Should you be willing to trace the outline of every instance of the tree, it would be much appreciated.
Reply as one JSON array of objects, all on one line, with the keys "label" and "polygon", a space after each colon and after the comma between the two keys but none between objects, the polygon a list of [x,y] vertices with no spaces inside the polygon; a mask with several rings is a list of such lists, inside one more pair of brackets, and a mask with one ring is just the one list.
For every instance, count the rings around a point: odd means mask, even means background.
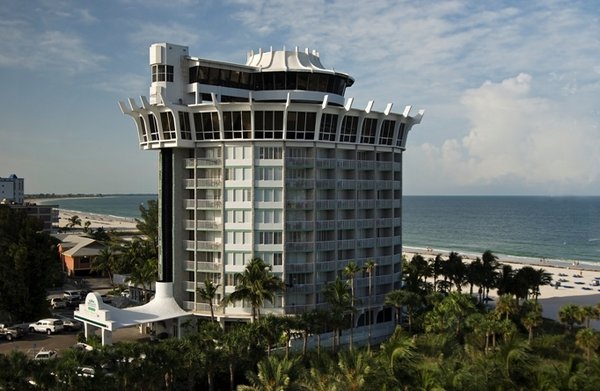
[{"label": "tree", "polygon": [[353,340],[354,318],[354,314],[356,310],[355,305],[356,305],[355,284],[355,278],[356,274],[360,272],[360,269],[355,262],[351,261],[344,268],[344,274],[350,278],[350,282],[352,302],[352,310],[350,314],[351,321],[350,330],[350,349],[353,350]]},{"label": "tree", "polygon": [[510,315],[515,315],[518,311],[518,304],[515,298],[509,294],[504,294],[497,298],[496,304],[495,311],[500,319],[504,315],[506,320],[508,320]]},{"label": "tree", "polygon": [[214,311],[213,304],[215,299],[217,295],[218,289],[220,286],[220,284],[214,284],[211,280],[207,278],[204,282],[204,288],[197,288],[197,292],[200,299],[208,303],[210,308],[211,317],[211,321],[215,322],[214,321]]},{"label": "tree", "polygon": [[5,313],[10,321],[21,321],[35,319],[45,315],[48,307],[46,299],[46,289],[62,283],[62,267],[57,248],[59,242],[43,231],[40,221],[28,216],[24,211],[11,208],[5,205],[0,205],[0,313]]},{"label": "tree", "polygon": [[353,309],[351,289],[346,281],[344,281],[338,276],[334,282],[327,284],[323,292],[325,299],[331,308],[330,318],[329,319],[334,330],[333,346],[333,350],[336,351],[338,346],[341,327],[343,327],[346,315],[350,314]]},{"label": "tree", "polygon": [[144,292],[144,302],[149,301],[149,293],[151,286],[151,284],[157,280],[158,272],[158,263],[157,259],[147,259],[149,260],[142,261],[135,264],[130,274],[129,281],[136,286],[141,285]]},{"label": "tree", "polygon": [[376,267],[376,263],[372,260],[368,260],[362,268],[368,273],[369,277],[368,300],[367,321],[368,319],[368,351],[371,347],[371,341],[373,317],[373,311],[371,307],[372,296],[373,276]]},{"label": "tree", "polygon": [[395,290],[388,293],[385,298],[385,304],[391,306],[395,308],[397,314],[401,314],[401,309],[403,306],[407,306],[408,319],[408,323],[409,333],[412,332],[413,316],[415,307],[421,304],[422,300],[420,295],[416,293],[405,290]]},{"label": "tree", "polygon": [[244,272],[236,274],[237,285],[234,292],[224,299],[224,304],[231,302],[247,300],[250,304],[252,309],[252,320],[253,322],[260,317],[260,309],[263,305],[265,300],[273,302],[276,293],[283,291],[285,286],[283,282],[271,274],[271,267],[264,263],[263,259],[257,258],[253,258],[247,265]]},{"label": "tree", "polygon": [[572,304],[568,304],[561,307],[558,314],[560,322],[566,324],[569,331],[572,331],[575,323],[579,324],[583,323],[584,319],[581,309],[578,305]]},{"label": "tree", "polygon": [[368,382],[369,376],[373,370],[369,354],[362,351],[354,352],[350,350],[341,352],[338,358],[338,372],[336,378],[336,383],[342,391],[343,390],[355,391],[373,389]]},{"label": "tree", "polygon": [[525,301],[521,308],[522,313],[521,318],[521,323],[525,326],[528,331],[528,343],[531,344],[533,337],[533,329],[538,326],[542,324],[542,308],[540,304],[536,301]]},{"label": "tree", "polygon": [[159,223],[158,206],[158,200],[147,200],[148,208],[146,208],[142,203],[139,208],[141,216],[141,221],[140,219],[136,219],[137,224],[136,227],[143,235],[145,235],[152,244],[154,248],[158,251],[158,229]]},{"label": "tree", "polygon": [[591,306],[582,306],[581,309],[581,314],[585,321],[586,327],[588,328],[590,327],[590,323],[592,319],[598,319],[600,316],[600,312],[599,312],[597,307]]},{"label": "tree", "polygon": [[300,375],[298,360],[294,359],[280,358],[276,356],[269,356],[257,363],[257,373],[252,372],[248,372],[246,376],[251,385],[239,385],[237,389],[240,391],[284,391],[301,390],[300,385],[296,381]]},{"label": "tree", "polygon": [[105,273],[109,277],[111,286],[114,286],[113,277],[114,271],[117,266],[117,256],[111,247],[112,246],[104,246],[100,251],[98,255],[92,260],[91,265],[91,270],[94,272],[99,272],[104,275]]},{"label": "tree", "polygon": [[592,353],[596,351],[600,345],[600,334],[594,330],[588,327],[586,327],[578,331],[576,335],[576,345],[581,348],[585,352],[588,363],[591,359]]},{"label": "tree", "polygon": [[445,265],[446,272],[449,278],[454,284],[456,286],[456,290],[461,293],[463,284],[464,286],[466,279],[467,267],[463,261],[462,256],[455,252],[451,252]]},{"label": "tree", "polygon": [[81,226],[82,222],[80,217],[77,215],[72,215],[68,220],[68,222],[66,226],[68,228],[73,228],[76,226]]}]

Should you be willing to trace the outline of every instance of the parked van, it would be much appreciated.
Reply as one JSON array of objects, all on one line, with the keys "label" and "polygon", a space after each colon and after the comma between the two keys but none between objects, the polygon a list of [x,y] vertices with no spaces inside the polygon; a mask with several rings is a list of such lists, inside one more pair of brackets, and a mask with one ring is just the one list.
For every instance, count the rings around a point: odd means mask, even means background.
[{"label": "parked van", "polygon": [[53,318],[48,318],[46,319],[42,319],[36,322],[29,325],[29,331],[33,333],[34,332],[52,334],[59,332],[63,330],[63,323],[61,320]]}]

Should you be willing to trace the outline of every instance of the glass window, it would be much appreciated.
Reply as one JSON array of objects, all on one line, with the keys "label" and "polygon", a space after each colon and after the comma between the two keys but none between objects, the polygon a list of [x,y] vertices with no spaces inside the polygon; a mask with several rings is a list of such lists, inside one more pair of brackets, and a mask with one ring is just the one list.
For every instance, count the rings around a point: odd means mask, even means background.
[{"label": "glass window", "polygon": [[145,122],[142,116],[139,116],[138,118],[141,134],[142,132],[142,136],[143,142],[147,142],[148,140],[148,136],[145,124]]},{"label": "glass window", "polygon": [[393,141],[393,134],[395,126],[395,121],[391,120],[384,120],[382,124],[380,135],[379,144],[384,145],[392,145]]},{"label": "glass window", "polygon": [[156,118],[153,114],[149,114],[148,116],[149,120],[150,133],[151,139],[152,141],[156,141],[159,139],[158,128],[158,124]]},{"label": "glass window", "polygon": [[192,139],[191,134],[191,129],[190,125],[189,114],[186,112],[179,111],[178,113],[180,126],[181,138],[185,140],[190,140]]},{"label": "glass window", "polygon": [[289,111],[287,118],[287,125],[286,138],[289,139],[314,140],[315,127],[316,121],[316,113],[310,112],[297,112]]},{"label": "glass window", "polygon": [[173,114],[170,112],[164,112],[160,113],[162,129],[163,131],[163,139],[165,140],[176,139],[175,123]]},{"label": "glass window", "polygon": [[340,142],[345,142],[356,143],[356,136],[358,124],[358,116],[345,116],[342,121],[340,135]]},{"label": "glass window", "polygon": [[365,118],[363,121],[361,140],[361,143],[366,144],[375,144],[376,130],[377,123],[377,119],[373,118]]},{"label": "glass window", "polygon": [[200,113],[194,113],[194,121],[196,132],[196,140],[211,140],[220,139],[219,122],[218,113],[214,112],[204,112]]},{"label": "glass window", "polygon": [[398,134],[398,136],[396,146],[400,147],[402,146],[403,138],[405,137],[404,133],[405,129],[405,123],[400,123]]},{"label": "glass window", "polygon": [[337,127],[338,115],[336,114],[332,114],[324,113],[321,119],[320,130],[320,134],[319,139],[323,141],[336,141],[336,131]]},{"label": "glass window", "polygon": [[254,111],[255,131],[255,138],[260,139],[283,139],[283,111]]},{"label": "glass window", "polygon": [[282,147],[258,147],[258,158],[260,159],[269,160],[278,159],[282,159]]}]

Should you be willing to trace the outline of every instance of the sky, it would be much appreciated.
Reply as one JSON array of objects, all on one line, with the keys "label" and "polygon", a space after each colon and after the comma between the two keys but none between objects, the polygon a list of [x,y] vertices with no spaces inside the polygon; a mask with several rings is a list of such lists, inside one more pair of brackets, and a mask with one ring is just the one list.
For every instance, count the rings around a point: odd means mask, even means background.
[{"label": "sky", "polygon": [[158,153],[140,150],[133,120],[121,113],[117,101],[147,96],[150,83],[148,48],[152,43],[166,42],[188,46],[191,56],[244,64],[248,50],[295,48],[317,49],[325,67],[353,75],[355,82],[345,95],[354,98],[354,108],[364,107],[373,99],[375,111],[383,111],[389,102],[399,114],[410,104],[413,114],[425,109],[423,120],[411,130],[404,155],[403,190],[408,195],[600,195],[600,7],[595,0],[494,1],[314,0],[295,1],[273,0],[71,0],[0,0],[0,178],[15,174],[25,179],[25,193],[156,193],[158,188]]}]

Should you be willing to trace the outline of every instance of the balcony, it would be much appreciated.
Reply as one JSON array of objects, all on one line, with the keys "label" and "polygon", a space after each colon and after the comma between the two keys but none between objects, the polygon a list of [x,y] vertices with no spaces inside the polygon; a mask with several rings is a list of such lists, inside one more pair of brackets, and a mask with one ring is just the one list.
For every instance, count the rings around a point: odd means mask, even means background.
[{"label": "balcony", "polygon": [[356,201],[354,200],[339,200],[338,199],[337,204],[338,209],[355,209],[356,207]]},{"label": "balcony", "polygon": [[393,245],[393,237],[386,237],[384,238],[378,238],[377,241],[377,245],[380,247]]},{"label": "balcony", "polygon": [[310,231],[314,229],[314,223],[311,221],[287,221],[286,224],[286,228],[287,230],[296,231]]},{"label": "balcony", "polygon": [[356,240],[357,247],[360,248],[371,248],[375,246],[375,239],[373,238],[368,238],[366,239],[360,239]]},{"label": "balcony", "polygon": [[359,160],[356,165],[359,170],[373,170],[375,167],[375,163],[374,161],[364,160]]},{"label": "balcony", "polygon": [[314,264],[310,263],[306,263],[304,264],[286,264],[285,267],[286,273],[309,273],[313,272],[313,270]]},{"label": "balcony", "polygon": [[347,179],[343,180],[338,180],[337,183],[337,188],[342,189],[356,189],[356,183],[354,179]]},{"label": "balcony", "polygon": [[194,249],[194,241],[185,241],[186,246],[186,250],[190,251],[199,250],[213,250],[213,251],[217,250],[217,251],[221,249],[222,244],[221,243],[217,243],[213,241],[196,241],[196,246]]},{"label": "balcony", "polygon": [[316,165],[318,168],[322,168],[331,169],[336,168],[337,159],[332,159],[318,158],[316,161]]},{"label": "balcony", "polygon": [[338,240],[337,243],[337,248],[341,250],[349,249],[353,249],[355,247],[356,241],[353,239],[349,239],[351,240]]},{"label": "balcony", "polygon": [[314,246],[314,242],[286,242],[285,247],[286,251],[312,251],[312,250]]},{"label": "balcony", "polygon": [[373,180],[356,180],[357,184],[356,186],[358,190],[365,190],[374,189],[375,183],[375,181]]},{"label": "balcony", "polygon": [[392,208],[393,206],[393,200],[389,199],[390,200],[377,200],[376,202],[377,208]]},{"label": "balcony", "polygon": [[186,179],[185,182],[186,189],[203,188],[217,188],[221,187],[222,183],[221,179],[217,178],[204,178],[200,179]]},{"label": "balcony", "polygon": [[313,158],[287,158],[286,157],[285,162],[286,167],[297,168],[308,167],[312,167],[313,165]]},{"label": "balcony", "polygon": [[336,223],[337,229],[354,229],[356,225],[355,220],[338,220]]},{"label": "balcony", "polygon": [[336,221],[334,220],[322,220],[316,222],[316,229],[319,230],[332,230],[336,228]]},{"label": "balcony", "polygon": [[[219,271],[223,268],[221,263],[207,262],[203,262],[185,261],[185,264],[186,270],[193,271],[191,270],[206,271]],[[196,268],[193,268],[195,264]]]},{"label": "balcony", "polygon": [[186,158],[185,161],[185,167],[188,169],[206,167],[222,166],[222,158]]},{"label": "balcony", "polygon": [[391,180],[382,180],[376,181],[376,189],[379,190],[383,190],[392,189],[394,185],[394,183],[398,183],[400,182],[396,182],[390,179]]},{"label": "balcony", "polygon": [[381,218],[376,220],[376,225],[378,228],[387,227],[392,227],[393,225],[394,219],[392,218]]},{"label": "balcony", "polygon": [[356,165],[356,161],[355,160],[339,159],[341,160],[337,160],[337,166],[338,168],[347,169],[355,169]]},{"label": "balcony", "polygon": [[322,189],[335,189],[336,187],[336,180],[334,179],[318,179],[317,178],[316,183],[317,188]]},{"label": "balcony", "polygon": [[314,209],[314,204],[312,200],[291,200],[286,202],[286,207],[290,209]]},{"label": "balcony", "polygon": [[200,199],[196,200],[192,199],[185,200],[185,205],[186,209],[220,209],[222,206],[222,200],[206,200]]},{"label": "balcony", "polygon": [[376,166],[379,171],[391,171],[393,168],[393,163],[391,162],[377,162]]},{"label": "balcony", "polygon": [[376,204],[376,200],[358,200],[357,203],[357,207],[360,209],[374,209]]},{"label": "balcony", "polygon": [[354,221],[356,221],[356,227],[357,229],[368,228],[373,228],[375,225],[375,221],[377,220],[371,219],[359,219]]},{"label": "balcony", "polygon": [[317,209],[326,210],[328,210],[335,209],[336,205],[336,201],[334,200],[317,200],[316,203]]},{"label": "balcony", "polygon": [[320,242],[316,242],[315,245],[315,250],[318,251],[326,251],[335,250],[336,246],[336,241],[322,241]]},{"label": "balcony", "polygon": [[314,180],[312,179],[288,179],[290,178],[286,179],[286,186],[292,188],[306,189],[310,189],[314,188]]},{"label": "balcony", "polygon": [[222,228],[222,224],[218,223],[214,221],[204,220],[185,220],[185,224],[186,230],[219,230]]}]

